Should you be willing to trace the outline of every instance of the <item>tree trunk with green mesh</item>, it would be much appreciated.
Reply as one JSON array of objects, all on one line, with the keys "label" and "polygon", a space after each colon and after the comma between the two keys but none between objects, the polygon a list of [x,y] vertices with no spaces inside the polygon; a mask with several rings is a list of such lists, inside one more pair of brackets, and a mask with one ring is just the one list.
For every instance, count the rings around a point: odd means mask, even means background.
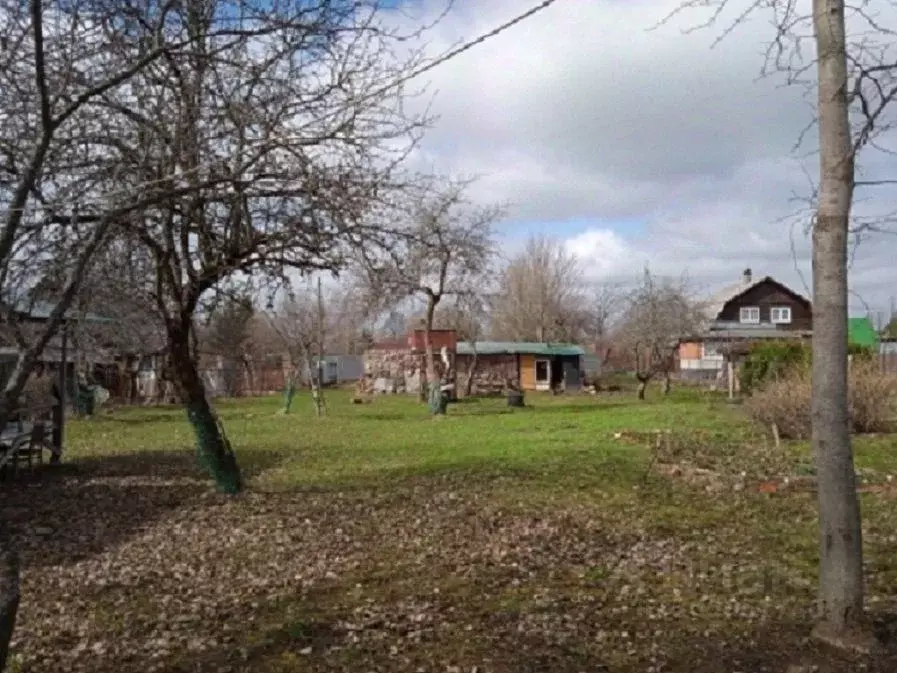
[{"label": "tree trunk with green mesh", "polygon": [[282,413],[286,414],[290,413],[292,404],[296,390],[295,382],[292,376],[287,382],[287,384],[284,393],[284,405],[282,409]]},{"label": "tree trunk with green mesh", "polygon": [[442,383],[441,379],[430,384],[429,393],[429,405],[432,415],[445,415],[447,408],[448,398],[441,389]]},{"label": "tree trunk with green mesh", "polygon": [[234,494],[242,489],[242,479],[235,455],[223,427],[208,400],[204,385],[195,364],[186,347],[180,348],[175,345],[172,351],[172,359],[182,398],[186,405],[188,419],[194,430],[196,438],[197,455],[200,463],[211,475],[219,492]]}]

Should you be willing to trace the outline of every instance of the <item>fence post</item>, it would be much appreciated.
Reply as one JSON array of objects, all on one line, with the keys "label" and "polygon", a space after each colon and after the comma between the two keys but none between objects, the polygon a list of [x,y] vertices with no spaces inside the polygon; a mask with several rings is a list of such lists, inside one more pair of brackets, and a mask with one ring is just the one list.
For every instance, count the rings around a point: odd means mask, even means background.
[{"label": "fence post", "polygon": [[58,376],[58,399],[53,411],[53,422],[52,443],[55,450],[51,456],[51,463],[56,463],[60,461],[63,449],[66,401],[67,395],[67,377],[68,323],[64,322],[61,338],[61,361]]},{"label": "fence post", "polygon": [[728,399],[733,400],[735,396],[734,364],[732,363],[731,356],[727,358],[728,393]]}]

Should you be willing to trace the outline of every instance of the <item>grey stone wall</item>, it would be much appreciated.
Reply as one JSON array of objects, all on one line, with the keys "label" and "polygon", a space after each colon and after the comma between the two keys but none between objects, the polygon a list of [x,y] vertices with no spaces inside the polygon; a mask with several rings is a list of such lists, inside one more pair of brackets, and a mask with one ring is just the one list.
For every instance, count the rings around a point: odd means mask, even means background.
[{"label": "grey stone wall", "polygon": [[420,375],[424,362],[423,354],[416,354],[407,349],[397,350],[373,349],[364,354],[364,377],[359,383],[362,392],[369,394],[374,393],[417,393],[420,386]]}]

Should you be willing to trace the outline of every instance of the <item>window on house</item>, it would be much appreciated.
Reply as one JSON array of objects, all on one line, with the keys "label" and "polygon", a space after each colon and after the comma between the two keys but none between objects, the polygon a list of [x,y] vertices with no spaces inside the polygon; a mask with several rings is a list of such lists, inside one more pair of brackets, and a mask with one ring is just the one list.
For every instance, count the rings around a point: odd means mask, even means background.
[{"label": "window on house", "polygon": [[770,318],[772,323],[777,324],[790,324],[792,320],[791,309],[790,307],[773,307],[770,312]]},{"label": "window on house", "polygon": [[747,324],[759,324],[760,320],[760,311],[759,307],[742,307],[740,310],[740,322]]},{"label": "window on house", "polygon": [[536,381],[540,383],[548,382],[549,378],[549,362],[546,360],[536,360],[535,365],[535,373]]},{"label": "window on house", "polygon": [[720,358],[722,355],[719,349],[720,345],[718,342],[706,341],[702,343],[702,359],[713,359]]}]

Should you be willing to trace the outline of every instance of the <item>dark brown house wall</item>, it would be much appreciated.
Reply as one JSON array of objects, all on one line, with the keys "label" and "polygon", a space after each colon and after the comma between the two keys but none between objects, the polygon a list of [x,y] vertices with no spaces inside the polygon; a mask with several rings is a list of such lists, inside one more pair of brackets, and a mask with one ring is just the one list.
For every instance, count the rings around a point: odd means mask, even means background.
[{"label": "dark brown house wall", "polygon": [[812,330],[812,314],[811,309],[807,302],[790,293],[775,283],[767,281],[758,285],[725,305],[718,318],[721,321],[740,322],[740,309],[744,307],[757,306],[760,310],[760,323],[770,323],[770,309],[774,307],[786,306],[791,308],[792,322],[786,325],[780,325],[780,329],[799,330]]}]

